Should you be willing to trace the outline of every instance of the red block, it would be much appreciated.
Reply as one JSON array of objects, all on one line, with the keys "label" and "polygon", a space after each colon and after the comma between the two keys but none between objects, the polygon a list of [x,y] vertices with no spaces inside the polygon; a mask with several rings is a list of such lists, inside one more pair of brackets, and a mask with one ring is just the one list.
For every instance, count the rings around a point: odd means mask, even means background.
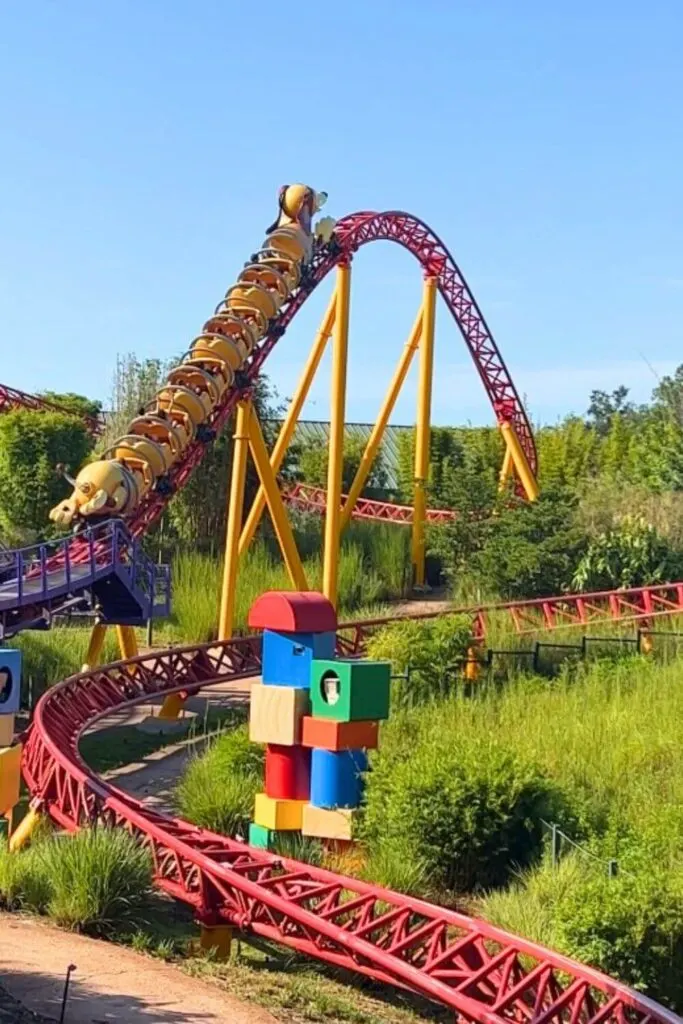
[{"label": "red block", "polygon": [[292,633],[313,633],[337,631],[337,617],[334,607],[323,594],[315,592],[280,592],[275,591],[264,593],[255,601],[250,610],[247,624],[252,628],[259,628]]},{"label": "red block", "polygon": [[265,765],[265,792],[270,798],[290,800],[308,800],[310,793],[310,750],[298,745],[289,746],[270,744],[266,745]]},{"label": "red block", "polygon": [[363,720],[344,722],[307,716],[302,719],[302,730],[301,743],[307,747],[323,749],[336,752],[344,750],[365,749],[375,749],[378,745],[379,720]]}]

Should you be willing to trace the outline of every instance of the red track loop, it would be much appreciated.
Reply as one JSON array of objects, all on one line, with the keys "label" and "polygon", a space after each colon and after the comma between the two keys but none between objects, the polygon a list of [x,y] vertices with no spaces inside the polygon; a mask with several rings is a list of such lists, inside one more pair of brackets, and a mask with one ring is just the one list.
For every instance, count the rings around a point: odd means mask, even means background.
[{"label": "red track loop", "polygon": [[208,923],[224,921],[322,960],[423,995],[454,1010],[460,1019],[496,1024],[505,1021],[567,1024],[681,1022],[679,1017],[598,972],[469,917],[365,883],[273,855],[154,812],[89,772],[76,747],[85,728],[114,710],[162,694],[252,675],[260,670],[259,639],[246,638],[145,656],[72,677],[47,692],[40,700],[26,742],[22,767],[32,794],[61,826],[70,830],[99,821],[123,826],[142,839],[153,855],[157,885],[194,908],[199,918]]}]

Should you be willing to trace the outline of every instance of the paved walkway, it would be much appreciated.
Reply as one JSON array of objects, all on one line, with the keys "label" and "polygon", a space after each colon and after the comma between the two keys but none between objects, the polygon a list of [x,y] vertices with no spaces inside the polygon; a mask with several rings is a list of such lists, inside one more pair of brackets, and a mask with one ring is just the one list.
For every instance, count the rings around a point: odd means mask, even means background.
[{"label": "paved walkway", "polygon": [[[0,1023],[31,1024],[59,1020],[66,969],[71,962],[77,966],[71,977],[65,1024],[220,1024],[276,1024],[275,1018],[263,1008],[243,1004],[208,983],[189,977],[176,968],[122,947],[55,929],[42,922],[0,913],[0,980],[9,995],[20,1002],[26,1010],[14,1007],[15,1016],[2,1015],[12,1013],[10,1002],[5,1012],[0,994]],[[44,1015],[33,1017],[32,1012]]]}]

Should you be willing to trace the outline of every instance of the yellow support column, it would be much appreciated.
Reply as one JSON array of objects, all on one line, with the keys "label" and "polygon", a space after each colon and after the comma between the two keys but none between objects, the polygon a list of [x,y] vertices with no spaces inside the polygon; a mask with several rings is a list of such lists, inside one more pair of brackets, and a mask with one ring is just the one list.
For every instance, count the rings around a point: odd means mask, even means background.
[{"label": "yellow support column", "polygon": [[97,623],[92,629],[84,663],[82,664],[81,671],[86,672],[96,667],[100,664],[102,651],[106,635],[107,628],[106,624],[101,624]]},{"label": "yellow support column", "polygon": [[518,476],[524,488],[528,500],[533,501],[537,499],[539,494],[539,489],[537,481],[530,467],[525,453],[522,447],[512,424],[508,421],[502,421],[500,426],[506,445]]},{"label": "yellow support column", "polygon": [[308,590],[308,585],[289,520],[269,458],[259,421],[253,409],[249,421],[250,447],[255,466],[265,493],[267,503],[277,537],[293,587],[297,590]]},{"label": "yellow support column", "polygon": [[340,264],[337,271],[336,310],[332,370],[330,426],[324,546],[323,593],[336,609],[337,603],[341,515],[341,502],[348,344],[350,301],[350,265]]},{"label": "yellow support column", "polygon": [[238,402],[233,452],[232,475],[229,496],[229,503],[224,566],[218,634],[219,640],[227,640],[232,636],[235,601],[235,592],[239,559],[239,544],[245,488],[251,407],[250,401],[246,399]]},{"label": "yellow support column", "polygon": [[499,476],[499,483],[498,488],[499,492],[504,490],[513,471],[513,465],[511,452],[509,447],[506,443],[502,467]]},{"label": "yellow support column", "polygon": [[233,934],[233,930],[231,926],[227,925],[210,925],[200,924],[200,949],[205,952],[213,951],[216,959],[219,961],[224,961],[228,959],[230,954]]},{"label": "yellow support column", "polygon": [[[336,307],[336,292],[332,297],[316,337],[293,398],[270,456],[270,464],[274,474],[278,473],[292,438],[304,403],[306,399],[334,326]],[[266,505],[266,497],[264,488],[260,487],[249,512],[239,541],[239,556],[242,557],[252,540]]]},{"label": "yellow support column", "polygon": [[428,480],[430,460],[430,427],[435,321],[437,278],[427,277],[424,282],[422,328],[420,343],[420,353],[415,461],[415,477],[412,536],[412,557],[414,584],[419,587],[425,586],[425,544],[426,488]]},{"label": "yellow support column", "polygon": [[422,308],[421,308],[398,364],[379,414],[368,441],[359,466],[342,511],[341,520],[341,531],[345,529],[351,518],[353,510],[364,486],[383,438],[386,427],[407,374],[413,357],[419,345],[422,326]]},{"label": "yellow support column", "polygon": [[137,639],[134,628],[126,625],[117,625],[116,630],[119,648],[122,659],[128,660],[137,657],[139,652],[138,648]]},{"label": "yellow support column", "polygon": [[28,843],[39,824],[41,819],[39,806],[31,804],[30,809],[19,824],[14,832],[10,835],[9,844],[9,849],[11,853],[17,852],[21,849]]}]

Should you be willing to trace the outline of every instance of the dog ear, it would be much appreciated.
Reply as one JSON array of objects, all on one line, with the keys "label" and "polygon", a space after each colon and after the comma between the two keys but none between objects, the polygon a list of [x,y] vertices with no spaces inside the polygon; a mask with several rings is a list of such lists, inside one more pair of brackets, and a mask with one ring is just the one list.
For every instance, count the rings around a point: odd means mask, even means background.
[{"label": "dog ear", "polygon": [[266,234],[269,234],[277,228],[284,205],[284,199],[289,185],[282,185],[279,190],[278,195],[278,215],[275,220],[266,230]]}]

